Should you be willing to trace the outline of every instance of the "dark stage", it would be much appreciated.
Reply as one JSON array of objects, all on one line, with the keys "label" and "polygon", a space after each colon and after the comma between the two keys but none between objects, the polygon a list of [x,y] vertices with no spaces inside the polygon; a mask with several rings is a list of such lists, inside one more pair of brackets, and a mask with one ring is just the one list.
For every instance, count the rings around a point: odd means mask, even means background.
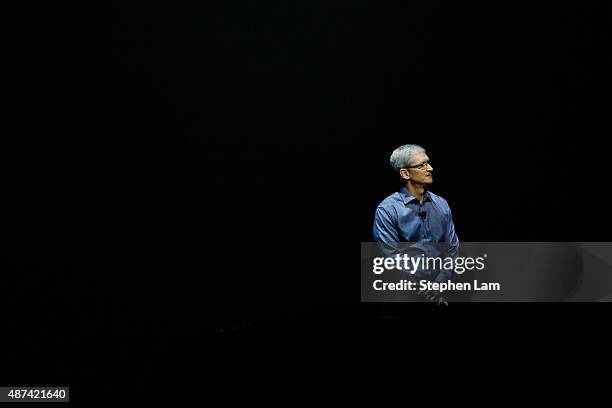
[{"label": "dark stage", "polygon": [[359,303],[359,242],[370,240],[375,205],[402,185],[387,163],[392,149],[407,142],[424,145],[435,169],[432,190],[448,199],[461,241],[609,241],[610,221],[607,198],[609,155],[604,147],[610,132],[610,30],[605,3],[558,4],[538,8],[502,2],[475,4],[420,3],[394,7],[365,2],[328,1],[213,4],[194,6],[115,5],[63,7],[54,4],[4,11],[6,106],[3,133],[7,212],[3,308],[6,384],[68,384],[74,388],[74,399],[83,398],[98,383],[146,383],[166,377],[181,378],[254,360],[283,347],[307,357],[345,346],[350,338],[359,350],[372,338],[419,337],[440,327],[457,327],[460,316],[468,333],[494,314],[489,335],[505,337],[544,318],[564,333],[566,318],[575,323],[588,305],[540,304],[455,304],[443,309],[428,303],[390,306]]}]

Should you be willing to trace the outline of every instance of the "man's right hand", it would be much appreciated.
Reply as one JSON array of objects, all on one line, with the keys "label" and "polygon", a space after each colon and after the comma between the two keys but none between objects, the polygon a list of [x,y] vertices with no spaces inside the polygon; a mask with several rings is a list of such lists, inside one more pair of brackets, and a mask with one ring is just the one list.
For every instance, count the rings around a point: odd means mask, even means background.
[{"label": "man's right hand", "polygon": [[441,291],[433,290],[425,290],[427,291],[420,290],[419,293],[420,294],[424,295],[425,298],[431,302],[433,302],[439,305],[442,304],[448,306],[448,301],[442,296],[442,292]]}]

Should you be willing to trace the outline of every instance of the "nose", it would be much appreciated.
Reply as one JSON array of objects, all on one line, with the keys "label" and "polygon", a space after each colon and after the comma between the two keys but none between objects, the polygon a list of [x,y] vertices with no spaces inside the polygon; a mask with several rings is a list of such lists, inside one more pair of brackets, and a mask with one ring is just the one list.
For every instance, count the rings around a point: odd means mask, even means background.
[{"label": "nose", "polygon": [[431,172],[432,170],[433,172],[433,168],[428,162],[427,166],[427,170]]}]

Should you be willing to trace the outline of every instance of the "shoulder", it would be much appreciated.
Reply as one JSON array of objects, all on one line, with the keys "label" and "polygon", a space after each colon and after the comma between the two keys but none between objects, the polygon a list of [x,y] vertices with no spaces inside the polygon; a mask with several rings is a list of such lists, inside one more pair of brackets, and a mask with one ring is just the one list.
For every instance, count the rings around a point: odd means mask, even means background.
[{"label": "shoulder", "polygon": [[430,191],[428,191],[428,194],[431,198],[434,204],[435,204],[443,208],[443,209],[450,210],[450,207],[448,203],[445,198]]},{"label": "shoulder", "polygon": [[387,197],[378,204],[376,210],[377,215],[381,213],[386,213],[392,216],[397,216],[397,208],[400,206],[404,206],[404,203],[399,192],[395,192]]},{"label": "shoulder", "polygon": [[404,203],[399,192],[395,192],[387,197],[378,204],[377,208],[390,209],[398,206],[399,205],[403,205]]}]

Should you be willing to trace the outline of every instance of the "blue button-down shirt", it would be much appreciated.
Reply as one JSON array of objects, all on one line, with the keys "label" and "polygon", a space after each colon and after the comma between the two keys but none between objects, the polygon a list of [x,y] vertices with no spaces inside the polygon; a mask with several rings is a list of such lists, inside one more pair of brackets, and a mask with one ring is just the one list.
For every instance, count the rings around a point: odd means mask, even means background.
[{"label": "blue button-down shirt", "polygon": [[[408,242],[425,244],[419,247],[429,256],[437,256],[441,255],[454,257],[458,255],[459,240],[456,233],[450,208],[445,199],[431,192],[425,192],[422,203],[407,191],[405,187],[399,191],[389,196],[380,203],[376,210],[373,231],[375,241],[386,243]],[[433,253],[427,248],[434,248],[434,243],[445,243],[445,254]],[[433,278],[437,281],[442,281],[450,278],[445,273]]]}]

